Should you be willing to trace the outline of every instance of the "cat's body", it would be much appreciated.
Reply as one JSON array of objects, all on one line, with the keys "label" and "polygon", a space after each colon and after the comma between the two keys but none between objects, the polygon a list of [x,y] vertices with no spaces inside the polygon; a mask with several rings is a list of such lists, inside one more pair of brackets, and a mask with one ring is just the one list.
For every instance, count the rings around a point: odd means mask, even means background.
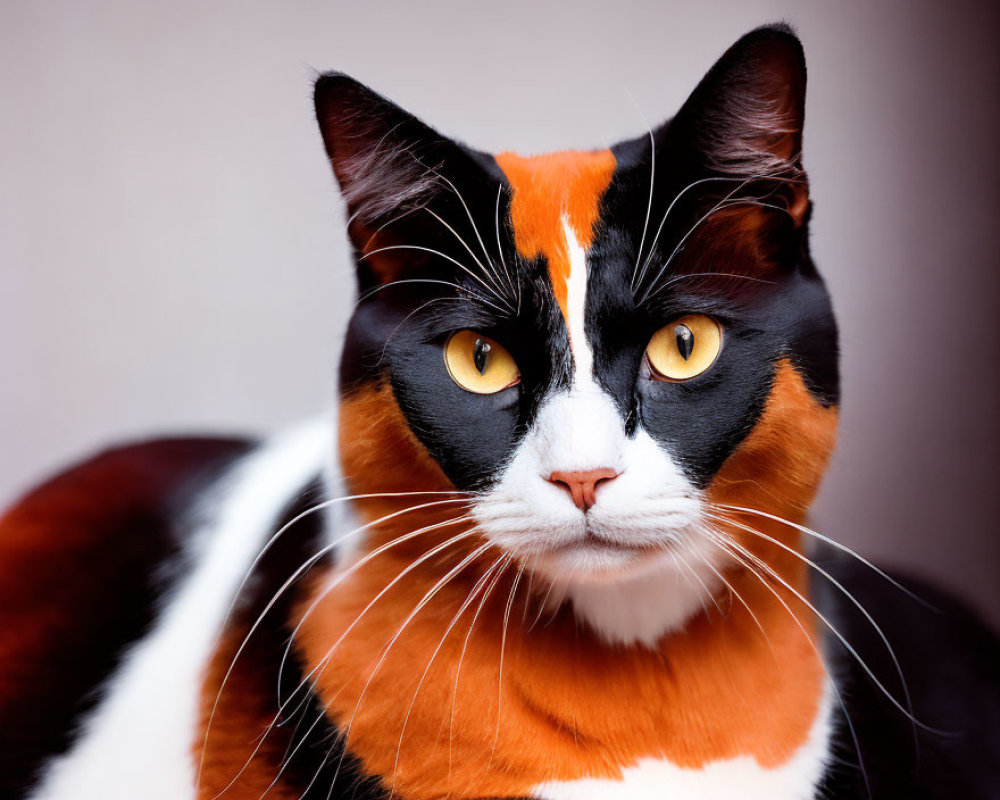
[{"label": "cat's body", "polygon": [[891,578],[831,545],[816,556],[802,522],[834,442],[838,397],[836,331],[829,300],[808,254],[809,200],[799,154],[805,77],[799,42],[784,28],[750,33],[717,63],[673,122],[607,151],[529,158],[485,155],[453,143],[355,82],[334,74],[317,83],[317,109],[326,147],[347,201],[361,293],[343,353],[339,422],[307,425],[262,443],[203,440],[162,442],[111,452],[54,480],[15,506],[0,526],[0,793],[46,800],[75,797],[476,798],[632,798],[991,797],[998,784],[998,644],[968,613],[916,586],[939,610],[930,610]]}]

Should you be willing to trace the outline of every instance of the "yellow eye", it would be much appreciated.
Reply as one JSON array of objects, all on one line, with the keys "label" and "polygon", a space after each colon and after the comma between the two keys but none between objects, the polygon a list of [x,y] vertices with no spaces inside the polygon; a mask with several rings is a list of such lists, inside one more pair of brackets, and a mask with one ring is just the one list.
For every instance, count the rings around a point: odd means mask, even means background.
[{"label": "yellow eye", "polygon": [[464,330],[451,335],[444,348],[444,355],[447,368],[453,380],[464,389],[479,394],[493,394],[517,383],[520,378],[519,370],[514,360],[507,350],[494,340],[470,330]]},{"label": "yellow eye", "polygon": [[715,320],[703,315],[687,315],[676,320],[655,333],[647,346],[646,356],[654,378],[671,381],[686,381],[706,371],[716,360],[722,345],[722,328]]}]

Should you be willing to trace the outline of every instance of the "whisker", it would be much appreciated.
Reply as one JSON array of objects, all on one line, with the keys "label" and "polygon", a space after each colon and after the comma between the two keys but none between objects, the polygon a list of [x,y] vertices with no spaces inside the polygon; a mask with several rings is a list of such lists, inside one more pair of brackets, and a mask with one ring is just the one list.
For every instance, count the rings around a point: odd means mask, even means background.
[{"label": "whisker", "polygon": [[931,610],[941,614],[941,610],[914,593],[870,561],[849,547],[814,530],[776,515],[755,508],[719,503],[715,505],[719,508],[763,517],[787,526],[827,544],[853,557],[911,598]]},{"label": "whisker", "polygon": [[[704,596],[691,581],[689,575],[680,569],[682,562],[676,549],[672,549],[668,551],[671,556],[675,570],[684,577],[691,589],[698,598],[702,611],[707,619],[709,616],[708,606],[705,603]],[[690,573],[691,570],[690,565],[683,561],[683,565],[687,568]]]},{"label": "whisker", "polygon": [[407,314],[399,324],[397,324],[387,338],[382,348],[378,359],[375,366],[381,366],[384,360],[388,348],[391,341],[403,326],[414,316],[424,309],[436,303],[452,300],[456,298],[434,298],[422,304]]},{"label": "whisker", "polygon": [[648,228],[654,196],[655,178],[655,158],[656,150],[655,139],[651,128],[647,124],[647,129],[649,133],[651,160],[649,194],[647,208],[643,228],[630,283],[631,287],[634,293],[636,287],[635,282],[638,272]]},{"label": "whisker", "polygon": [[[721,200],[717,206],[692,226],[675,248],[639,302],[644,303],[648,299],[651,288],[656,285],[665,270],[686,240],[702,222],[722,207],[745,204],[762,205],[758,202],[747,198],[727,203],[736,193],[755,181],[764,180],[782,183],[798,183],[796,179],[784,178],[777,174],[760,173],[744,178],[715,176],[698,180],[689,184],[678,193],[670,204],[658,228],[642,268],[642,274],[633,291],[641,286],[646,276],[656,243],[670,213],[682,196],[694,187],[711,182],[732,182],[742,179],[742,183]],[[787,209],[779,206],[767,206],[786,213]]]},{"label": "whisker", "polygon": [[751,179],[747,179],[731,191],[693,224],[677,243],[668,257],[655,276],[639,301],[640,305],[648,299],[651,290],[658,282],[677,254],[690,237],[706,221],[713,215],[719,211],[729,207],[740,204],[740,200],[733,200],[734,196],[751,182]]},{"label": "whisker", "polygon": [[[326,545],[308,559],[288,578],[271,598],[250,628],[237,649],[221,682],[206,725],[196,785],[200,787],[200,782],[209,735],[221,697],[236,664],[249,641],[271,609],[292,585],[324,556],[333,550],[349,537],[403,514],[429,507],[435,507],[455,502],[467,502],[467,498],[458,498],[441,500],[406,508],[385,516],[351,531]],[[416,533],[394,540],[392,544],[400,543],[416,535]],[[375,552],[382,552],[389,547],[384,546]]]},{"label": "whisker", "polygon": [[491,263],[491,260],[473,216],[463,196],[453,182],[445,176],[435,171],[433,172],[450,187],[457,197],[463,208],[467,216],[486,259],[487,263]]},{"label": "whisker", "polygon": [[762,624],[757,616],[740,593],[736,589],[724,576],[721,570],[718,569],[707,559],[702,560],[708,568],[715,574],[722,584],[726,586],[730,593],[737,598],[753,620],[756,626],[762,635],[776,661],[777,657],[774,650],[770,639]]},{"label": "whisker", "polygon": [[470,639],[477,620],[489,596],[499,583],[505,571],[513,562],[513,558],[509,555],[504,557],[503,564],[494,577],[490,585],[484,593],[474,614],[464,640],[463,645],[457,665],[452,695],[452,702],[449,726],[449,761],[448,784],[451,787],[453,741],[454,729],[455,707],[457,700],[458,687],[463,663]]},{"label": "whisker", "polygon": [[[493,267],[488,268],[482,263],[459,233],[446,221],[439,215],[428,207],[424,210],[443,225],[460,243],[473,259],[498,292],[503,293],[504,289],[496,280],[494,274],[495,271]],[[490,263],[489,255],[486,254],[487,263]]]},{"label": "whisker", "polygon": [[525,565],[520,565],[513,581],[506,604],[503,619],[498,675],[497,704],[497,723],[489,758],[487,763],[486,770],[488,772],[492,762],[499,736],[501,724],[503,672],[506,642],[508,627],[511,611],[518,587],[525,570]]},{"label": "whisker", "polygon": [[750,552],[743,546],[730,538],[729,544],[743,552],[750,558],[761,565],[769,575],[791,593],[826,626],[851,655],[885,697],[891,703],[913,723],[930,732],[947,735],[947,732],[936,729],[921,722],[896,699],[888,690],[841,632],[800,592],[789,584],[783,577],[760,557]]},{"label": "whisker", "polygon": [[827,571],[810,559],[777,539],[767,534],[724,516],[708,513],[710,517],[724,524],[732,524],[746,532],[757,536],[789,553],[810,567],[816,570],[841,592],[862,614],[880,638],[889,654],[901,683],[905,702],[912,718],[913,714],[912,700],[902,668],[894,651],[886,635],[865,607],[835,578]]},{"label": "whisker", "polygon": [[714,176],[693,181],[679,191],[669,205],[658,227],[651,243],[639,277],[634,288],[637,289],[641,286],[646,274],[652,255],[664,226],[671,212],[683,196],[692,189],[698,186],[714,182],[732,182],[741,178]]},{"label": "whisker", "polygon": [[533,630],[540,620],[549,601],[554,588],[554,582],[550,580],[548,588],[539,606],[537,614],[528,629],[529,632]]},{"label": "whisker", "polygon": [[401,285],[412,284],[431,284],[448,286],[456,290],[458,294],[468,294],[474,298],[483,302],[487,302],[485,298],[470,287],[464,286],[454,282],[435,278],[407,278],[387,282],[371,289],[361,294],[355,304],[355,306],[384,290]]},{"label": "whisker", "polygon": [[436,249],[418,245],[400,244],[398,245],[388,245],[366,253],[359,257],[360,261],[384,252],[399,250],[414,250],[431,254],[438,256],[450,262],[467,274],[483,287],[489,294],[495,297],[502,303],[508,304],[506,309],[482,297],[482,302],[491,306],[501,313],[506,313],[514,310],[507,299],[493,287],[482,279],[472,270],[452,257]]},{"label": "whisker", "polygon": [[[302,627],[316,609],[345,578],[380,554],[403,542],[442,528],[473,521],[471,515],[466,515],[429,525],[384,544],[335,576],[328,586],[313,599],[308,608],[299,620],[289,637],[279,667],[277,684],[278,688],[277,700],[281,702],[280,688],[286,663],[295,640]],[[449,546],[467,537],[470,532],[465,531],[434,547],[410,564],[377,594],[325,654],[320,663],[326,663],[335,650],[360,620],[375,604],[384,595],[403,578],[428,559],[441,552]],[[316,671],[315,666],[302,680],[290,696],[294,695]]]},{"label": "whisker", "polygon": [[499,182],[495,210],[495,225],[498,260],[503,267],[508,280],[512,293],[516,295],[517,303],[517,313],[520,314],[521,300],[521,291],[520,284],[516,279],[516,272],[514,274],[504,259],[500,236],[500,202],[502,195],[504,186],[503,182]]},{"label": "whisker", "polygon": [[390,796],[394,788],[406,727],[420,690],[430,670],[433,663],[448,637],[461,617],[472,604],[481,589],[485,587],[494,570],[508,557],[502,554],[484,573],[473,587],[469,594],[449,623],[430,657],[417,685],[406,711],[397,746],[397,752],[392,775],[392,781],[390,785]]},{"label": "whisker", "polygon": [[[216,796],[215,800],[231,787],[245,771],[256,756],[270,732],[279,724],[279,720],[289,704],[298,692],[306,686],[312,676],[319,670],[321,675],[332,656],[334,651],[350,631],[370,609],[378,599],[407,574],[448,547],[469,537],[474,529],[470,528],[436,546],[403,569],[355,619],[319,662],[306,674],[284,702],[279,701],[278,711],[264,731],[257,745],[248,757],[239,771],[225,788]],[[345,577],[380,553],[401,542],[401,538],[382,546],[337,575],[332,583],[310,607],[308,614],[314,610],[320,600],[324,597]],[[289,759],[295,755],[311,733],[325,717],[329,703],[312,724],[299,744],[292,750]],[[279,669],[280,676],[296,633],[293,633],[282,659]],[[443,527],[447,524],[459,524],[472,518],[468,517],[437,524],[435,528]],[[282,775],[288,762],[286,761],[273,780],[268,790],[275,785]],[[418,533],[427,533],[422,529],[407,535],[411,539]],[[304,616],[296,627],[295,632],[300,629],[305,620]],[[339,691],[330,702],[337,698]]]},{"label": "whisker", "polygon": [[[704,593],[702,597],[707,596],[715,606],[720,616],[724,618],[725,615],[717,601],[714,593],[710,591],[708,587],[687,560],[680,553],[675,551],[675,555],[694,578],[702,588]],[[690,543],[682,541],[676,543],[684,546],[689,555],[692,553]],[[711,618],[707,613],[706,608],[706,615],[711,623]]]},{"label": "whisker", "polygon": [[[708,540],[743,565],[777,600],[800,630],[810,647],[816,655],[827,677],[828,682],[843,712],[858,758],[859,765],[869,798],[871,798],[871,789],[859,742],[853,722],[842,695],[813,638],[806,630],[801,621],[775,589],[764,578],[750,562],[740,555],[735,548],[738,544],[725,535],[715,535],[709,530]],[[748,556],[752,556],[745,548],[739,547]]]},{"label": "whisker", "polygon": [[462,571],[494,546],[487,542],[477,548],[454,567],[427,592],[403,622],[391,639],[385,646],[380,657],[360,694],[344,733],[344,749],[334,777],[334,783],[342,765],[347,752],[347,746],[354,721],[367,692],[393,646],[398,640],[408,626],[419,613],[437,594],[446,585]]}]

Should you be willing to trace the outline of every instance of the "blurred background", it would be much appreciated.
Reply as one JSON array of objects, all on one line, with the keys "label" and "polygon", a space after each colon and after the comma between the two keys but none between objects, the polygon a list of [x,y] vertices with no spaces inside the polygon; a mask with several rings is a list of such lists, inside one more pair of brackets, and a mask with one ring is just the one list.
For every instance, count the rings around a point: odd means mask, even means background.
[{"label": "blurred background", "polygon": [[353,74],[441,129],[482,149],[525,151],[604,147],[672,114],[714,60],[743,32],[764,22],[787,19],[803,38],[810,70],[804,158],[812,180],[814,254],[830,285],[843,334],[843,401],[840,445],[813,515],[814,527],[875,559],[932,579],[965,597],[1000,628],[1000,406],[998,296],[1000,3],[894,0],[674,2],[509,0],[492,4],[421,2],[91,2],[0,4],[0,506],[56,468],[110,443],[155,434],[210,431],[265,432],[324,408],[332,399],[335,367],[352,291],[340,205],[311,113],[311,82],[316,70],[337,68]]}]

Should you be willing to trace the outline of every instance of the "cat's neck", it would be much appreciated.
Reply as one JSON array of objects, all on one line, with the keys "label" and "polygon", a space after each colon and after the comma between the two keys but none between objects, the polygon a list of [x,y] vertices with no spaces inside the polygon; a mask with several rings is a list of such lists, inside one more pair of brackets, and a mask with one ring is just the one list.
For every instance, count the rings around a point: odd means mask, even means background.
[{"label": "cat's neck", "polygon": [[[295,612],[296,617],[311,609],[299,635],[300,650],[320,698],[338,727],[350,730],[350,747],[373,773],[395,776],[398,791],[416,799],[440,790],[443,774],[458,795],[485,796],[526,792],[525,775],[568,781],[583,775],[615,777],[621,767],[642,758],[663,757],[684,768],[749,754],[767,766],[782,764],[808,739],[821,705],[826,676],[815,644],[818,633],[808,603],[806,566],[790,552],[775,546],[758,556],[774,574],[734,568],[724,573],[727,586],[681,626],[654,644],[613,645],[581,625],[569,603],[555,604],[521,572],[486,554],[472,561],[445,548],[415,567],[413,553],[393,548],[353,569],[331,572]],[[526,741],[543,741],[550,763],[542,776],[523,747]],[[447,532],[441,532],[437,547],[448,541]]]}]

